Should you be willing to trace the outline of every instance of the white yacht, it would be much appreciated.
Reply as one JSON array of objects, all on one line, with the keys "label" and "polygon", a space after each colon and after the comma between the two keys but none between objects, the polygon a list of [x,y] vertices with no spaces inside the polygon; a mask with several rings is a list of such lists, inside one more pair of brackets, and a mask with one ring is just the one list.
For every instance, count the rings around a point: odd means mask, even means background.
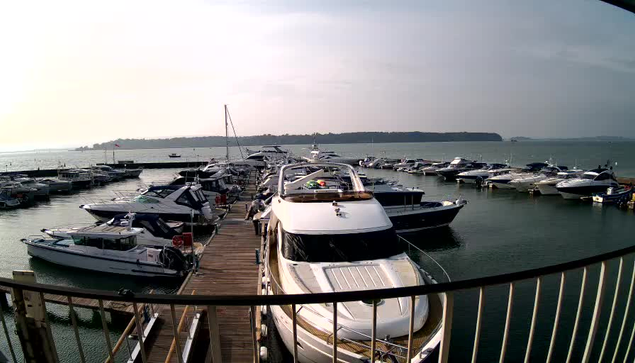
[{"label": "white yacht", "polygon": [[247,163],[255,167],[263,167],[266,165],[266,161],[276,161],[285,158],[289,156],[289,152],[283,149],[278,145],[265,145],[267,146],[262,146],[260,150],[254,150],[246,149],[248,156],[241,162]]},{"label": "white yacht", "polygon": [[[277,195],[273,195],[265,256],[269,285],[267,291],[271,294],[305,294],[393,288],[434,283],[430,276],[405,254],[399,246],[399,238],[382,207],[364,187],[354,169],[346,164],[321,163],[288,165],[281,168]],[[433,354],[439,344],[442,332],[442,313],[444,301],[441,294],[431,294],[414,299],[400,298],[382,300],[377,305],[376,333],[377,338],[377,353],[388,359],[404,360],[408,346],[410,311],[414,310],[414,320],[412,345],[413,357],[412,362],[421,362]],[[297,357],[299,362],[332,362],[333,304],[297,305]],[[371,360],[368,340],[371,336],[373,304],[366,301],[355,301],[337,304],[337,357],[339,362],[367,362]],[[271,311],[277,330],[287,348],[292,352],[294,348],[292,314],[291,307],[272,305]],[[286,174],[295,175],[294,169],[304,169],[312,166],[312,172],[293,181],[287,180]],[[346,175],[350,176],[350,182],[335,183],[331,180]]]},{"label": "white yacht", "polygon": [[438,175],[437,172],[440,169],[447,167],[451,163],[447,162],[436,162],[438,163],[433,163],[432,165],[425,167],[424,166],[421,170],[423,175],[429,176],[433,176]]},{"label": "white yacht", "polygon": [[605,193],[609,187],[617,188],[619,185],[612,170],[595,169],[590,171],[584,172],[580,178],[570,179],[559,182],[555,187],[564,199],[580,199],[581,197],[590,196],[595,193]]},{"label": "white yacht", "polygon": [[13,179],[13,181],[19,183],[25,187],[35,189],[35,198],[48,198],[50,193],[50,189],[48,184],[41,183],[31,178],[25,177],[18,177]]},{"label": "white yacht", "polygon": [[554,176],[563,169],[566,169],[566,167],[560,168],[556,166],[550,165],[540,170],[540,172],[534,174],[516,178],[510,181],[510,185],[515,188],[519,192],[526,193],[535,188],[537,183],[546,179]]},{"label": "white yacht", "polygon": [[486,181],[491,187],[499,189],[516,189],[514,185],[510,183],[512,180],[531,177],[532,175],[548,165],[547,163],[542,163],[533,163],[527,164],[525,168],[520,170],[515,169],[509,170],[503,169],[496,175],[490,177]]},{"label": "white yacht", "polygon": [[86,170],[78,169],[68,169],[64,170],[58,170],[58,178],[62,180],[71,181],[73,188],[90,188],[93,184],[93,177],[91,172]]},{"label": "white yacht", "polygon": [[313,144],[309,157],[304,157],[303,159],[309,162],[314,163],[325,162],[342,163],[352,165],[358,165],[361,159],[359,158],[349,158],[343,157],[339,155],[333,151],[326,151],[320,150],[316,144]]},{"label": "white yacht", "polygon": [[72,191],[72,183],[67,180],[62,180],[58,178],[46,178],[40,179],[38,181],[49,186],[49,193],[67,193]]},{"label": "white yacht", "polygon": [[192,264],[179,250],[170,247],[164,248],[156,248],[137,246],[137,237],[143,230],[138,228],[101,225],[68,233],[71,238],[53,239],[40,236],[27,238],[21,241],[27,245],[28,254],[55,264],[76,268],[109,273],[147,277],[182,277],[188,272]]},{"label": "white yacht", "polygon": [[118,198],[105,202],[82,205],[80,207],[88,212],[98,220],[105,222],[119,214],[134,213],[147,213],[157,215],[166,221],[178,221],[188,223],[200,224],[204,225],[214,223],[215,216],[207,199],[203,194],[200,186],[196,185],[175,186],[170,185],[166,186],[153,186],[134,198]]},{"label": "white yacht", "polygon": [[465,171],[460,173],[456,176],[456,180],[458,183],[475,184],[479,180],[483,182],[491,176],[493,175],[497,175],[501,170],[510,168],[507,164],[492,163],[483,168],[474,170]]},{"label": "white yacht", "polygon": [[537,188],[541,195],[560,195],[556,187],[556,185],[562,181],[569,179],[578,178],[582,175],[583,171],[576,169],[571,170],[561,171],[553,177],[548,178],[535,183],[535,187]]}]

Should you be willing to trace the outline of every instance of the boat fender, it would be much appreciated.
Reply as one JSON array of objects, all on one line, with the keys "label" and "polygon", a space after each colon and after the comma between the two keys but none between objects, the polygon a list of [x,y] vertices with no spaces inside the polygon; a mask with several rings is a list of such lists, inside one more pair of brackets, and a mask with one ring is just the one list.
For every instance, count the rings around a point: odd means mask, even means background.
[{"label": "boat fender", "polygon": [[266,325],[265,324],[261,324],[260,331],[261,333],[261,337],[266,338],[268,334],[268,329]]},{"label": "boat fender", "polygon": [[118,290],[118,295],[130,298],[133,297],[134,297],[134,292],[128,289],[126,289],[122,288]]},{"label": "boat fender", "polygon": [[267,361],[268,359],[268,352],[267,347],[263,346],[261,346],[259,352],[260,356],[260,360],[263,361]]},{"label": "boat fender", "polygon": [[182,235],[177,235],[172,238],[172,245],[176,248],[181,248],[184,244],[184,239]]},{"label": "boat fender", "polygon": [[265,319],[267,316],[267,307],[266,305],[262,305],[260,310],[261,312],[262,319]]}]

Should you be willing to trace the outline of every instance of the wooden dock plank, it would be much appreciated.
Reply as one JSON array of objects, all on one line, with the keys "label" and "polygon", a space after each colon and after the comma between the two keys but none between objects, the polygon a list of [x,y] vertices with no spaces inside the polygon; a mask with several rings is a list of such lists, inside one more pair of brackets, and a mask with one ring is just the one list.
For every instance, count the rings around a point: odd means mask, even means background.
[{"label": "wooden dock plank", "polygon": [[[214,236],[206,247],[201,258],[198,272],[192,275],[181,289],[180,294],[189,295],[194,289],[197,295],[253,295],[258,288],[258,277],[259,267],[255,262],[255,249],[260,247],[260,237],[255,235],[252,222],[244,220],[245,210],[244,204],[249,202],[247,197],[234,205],[222,222],[218,234]],[[221,349],[223,362],[246,362],[253,361],[253,347],[249,311],[248,307],[226,307],[217,308],[217,314],[220,333]],[[173,329],[169,309],[163,309],[162,323],[148,349],[148,361],[152,363],[164,363],[173,337]],[[201,340],[208,340],[207,320],[205,316],[202,321]],[[177,320],[180,316],[184,307],[177,307]],[[169,361],[178,362],[175,353]]]}]

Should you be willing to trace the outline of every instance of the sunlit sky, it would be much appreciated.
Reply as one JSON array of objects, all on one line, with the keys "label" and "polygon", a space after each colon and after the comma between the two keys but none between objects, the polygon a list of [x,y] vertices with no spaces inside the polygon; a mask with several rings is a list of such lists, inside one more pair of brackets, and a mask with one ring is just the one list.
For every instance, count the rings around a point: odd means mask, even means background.
[{"label": "sunlit sky", "polygon": [[592,0],[526,1],[279,1],[74,1],[3,1],[0,5],[0,150],[80,146],[121,138],[146,138],[224,134],[223,104],[228,104],[238,135],[366,131],[491,131],[508,137],[520,135],[534,137],[571,137],[605,135],[635,136],[635,15],[607,4]]}]

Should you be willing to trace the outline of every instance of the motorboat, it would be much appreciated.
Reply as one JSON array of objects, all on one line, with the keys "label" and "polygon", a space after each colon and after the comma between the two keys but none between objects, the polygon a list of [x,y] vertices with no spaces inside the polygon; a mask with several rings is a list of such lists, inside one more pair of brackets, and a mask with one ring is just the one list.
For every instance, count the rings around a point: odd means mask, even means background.
[{"label": "motorboat", "polygon": [[105,222],[119,214],[134,213],[147,213],[157,215],[165,221],[177,221],[202,225],[212,224],[215,220],[215,216],[206,197],[203,195],[201,185],[166,185],[164,186],[152,186],[142,193],[132,198],[128,197],[115,198],[109,201],[82,205],[79,207],[85,210],[98,220]]},{"label": "motorboat", "polygon": [[91,172],[86,170],[78,169],[68,169],[64,170],[58,170],[58,179],[63,180],[70,181],[74,189],[83,188],[90,188],[93,184],[93,176]]},{"label": "motorboat", "polygon": [[602,193],[595,194],[591,197],[594,203],[606,204],[619,203],[625,203],[632,199],[634,190],[630,187],[624,188],[619,188],[609,187],[606,192]]},{"label": "motorboat", "polygon": [[435,162],[437,163],[432,163],[432,165],[425,167],[424,166],[421,170],[423,175],[428,176],[434,176],[438,175],[437,172],[440,169],[448,167],[450,164],[450,162]]},{"label": "motorboat", "polygon": [[226,204],[220,201],[224,198],[226,201],[229,189],[225,184],[223,179],[221,177],[203,178],[198,178],[190,176],[179,176],[169,184],[173,186],[196,185],[200,185],[202,192],[207,199],[212,209],[214,209],[217,204]]},{"label": "motorboat", "polygon": [[[107,222],[100,225],[101,230],[109,230],[109,227],[127,227],[131,226],[142,230],[137,236],[137,244],[148,246],[173,246],[174,242],[176,236],[180,236],[182,232],[182,227],[180,230],[169,225],[159,217],[153,214],[132,213],[120,214]],[[87,225],[85,226],[77,226],[50,228],[42,229],[41,232],[55,238],[71,238],[72,233],[88,229],[94,230],[95,225]]]},{"label": "motorboat", "polygon": [[109,175],[112,179],[112,181],[118,181],[122,180],[126,178],[126,172],[124,171],[115,169],[107,165],[100,164],[89,167],[93,170],[100,173],[104,173]]},{"label": "motorboat", "polygon": [[113,181],[113,177],[109,174],[104,172],[93,170],[91,169],[90,171],[92,175],[93,180],[93,184],[96,185],[102,186]]},{"label": "motorboat", "polygon": [[572,170],[567,170],[558,172],[555,177],[549,177],[534,184],[536,188],[540,193],[542,195],[561,195],[556,188],[556,185],[562,181],[574,178],[579,178],[581,174],[582,176],[583,170],[574,169]]},{"label": "motorboat", "polygon": [[370,163],[372,163],[376,158],[373,156],[366,156],[365,158],[359,161],[359,166],[366,168],[368,168]]},{"label": "motorboat", "polygon": [[179,250],[171,247],[156,248],[137,245],[137,239],[143,228],[107,226],[106,224],[69,232],[69,238],[52,238],[41,236],[30,237],[22,240],[27,246],[27,251],[29,255],[52,263],[69,267],[108,273],[146,277],[183,277],[192,267],[193,261]]},{"label": "motorboat", "polygon": [[266,161],[277,161],[285,158],[289,156],[289,152],[278,145],[267,145],[261,147],[260,150],[254,150],[246,149],[248,155],[243,161],[255,167],[261,168],[266,166]]},{"label": "motorboat", "polygon": [[456,181],[460,183],[473,184],[477,183],[477,181],[483,182],[491,176],[497,173],[501,170],[509,168],[507,164],[496,163],[492,163],[484,167],[484,168],[466,171],[459,173],[456,177]]},{"label": "motorboat", "polygon": [[472,161],[460,157],[456,157],[447,167],[437,169],[436,173],[447,181],[455,180],[458,174],[470,170],[481,169],[486,166],[486,164]]},{"label": "motorboat", "polygon": [[316,144],[313,144],[309,157],[302,158],[307,161],[312,163],[323,162],[327,162],[342,163],[352,165],[358,165],[360,161],[360,158],[351,158],[343,157],[339,155],[333,151],[326,151],[320,150]]},{"label": "motorboat", "polygon": [[30,204],[35,201],[37,189],[30,187],[25,186],[18,182],[11,180],[0,182],[0,191],[5,193],[12,198],[18,200],[21,205],[26,205]]},{"label": "motorboat", "polygon": [[11,209],[19,207],[21,203],[20,199],[13,197],[11,194],[8,190],[1,190],[0,188],[0,209]]},{"label": "motorboat", "polygon": [[45,199],[49,197],[50,192],[50,188],[48,184],[38,182],[34,179],[26,177],[17,177],[12,180],[18,183],[27,188],[32,188],[36,190],[34,194],[35,198],[40,199]]},{"label": "motorboat", "polygon": [[534,174],[516,178],[510,181],[510,185],[515,188],[518,192],[525,193],[529,192],[535,188],[537,183],[541,181],[546,180],[547,178],[556,176],[560,172],[568,168],[563,166],[558,167],[558,166],[549,165],[541,169],[540,172]]},{"label": "motorboat", "polygon": [[537,163],[530,163],[526,165],[526,167],[520,170],[514,169],[504,169],[500,170],[498,174],[489,177],[486,181],[490,187],[498,189],[517,189],[510,182],[515,179],[531,177],[534,174],[539,171],[543,168],[550,165],[546,163],[539,162]]},{"label": "motorboat", "polygon": [[[286,179],[286,173],[294,175],[294,169],[306,168],[307,164],[288,165],[281,167],[278,190],[270,204],[268,230],[264,253],[267,293],[275,295],[321,293],[367,290],[433,284],[435,280],[406,254],[392,225],[381,204],[366,190],[353,168],[345,164],[322,163],[309,165],[318,167],[302,178]],[[337,313],[337,361],[342,362],[369,362],[371,358],[369,339],[373,328],[373,303],[365,301],[337,302],[337,310],[331,303],[321,304],[297,305],[295,313],[290,306],[271,305],[270,310],[278,332],[285,346],[291,351],[297,350],[297,361],[302,362],[333,362],[333,315]],[[423,362],[437,351],[441,338],[443,321],[442,312],[445,301],[442,294],[428,294],[414,299],[406,298],[385,299],[378,302],[375,329],[377,340],[376,354],[394,361],[403,360],[410,346],[413,353],[411,362]],[[294,346],[293,316],[297,316],[297,345]],[[350,176],[351,183],[338,179],[344,175]],[[411,310],[414,315],[413,326],[410,325]],[[409,340],[409,332],[414,333]]]},{"label": "motorboat", "polygon": [[169,156],[167,157],[172,158],[181,158],[181,155],[180,154],[172,153],[167,155]]},{"label": "motorboat", "polygon": [[580,178],[569,179],[559,182],[555,187],[564,199],[579,199],[582,197],[587,197],[597,193],[601,193],[606,192],[609,187],[617,188],[619,185],[612,170],[600,169],[597,169],[584,172]]},{"label": "motorboat", "polygon": [[72,182],[66,180],[62,180],[58,178],[45,178],[37,180],[38,182],[49,185],[49,191],[51,194],[60,193],[67,193],[72,191]]},{"label": "motorboat", "polygon": [[122,169],[113,169],[124,173],[124,178],[139,178],[142,172],[143,172],[143,168],[126,168]]}]

